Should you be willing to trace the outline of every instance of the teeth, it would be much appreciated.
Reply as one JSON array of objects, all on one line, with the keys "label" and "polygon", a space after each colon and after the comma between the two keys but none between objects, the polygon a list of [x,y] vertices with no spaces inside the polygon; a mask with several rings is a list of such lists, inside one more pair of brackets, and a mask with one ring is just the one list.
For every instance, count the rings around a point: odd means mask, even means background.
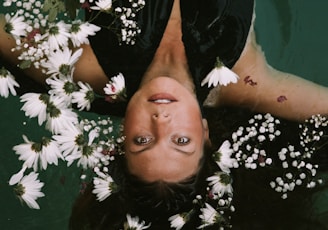
[{"label": "teeth", "polygon": [[165,104],[173,102],[172,101],[168,99],[158,99],[153,101],[156,103],[160,103]]}]

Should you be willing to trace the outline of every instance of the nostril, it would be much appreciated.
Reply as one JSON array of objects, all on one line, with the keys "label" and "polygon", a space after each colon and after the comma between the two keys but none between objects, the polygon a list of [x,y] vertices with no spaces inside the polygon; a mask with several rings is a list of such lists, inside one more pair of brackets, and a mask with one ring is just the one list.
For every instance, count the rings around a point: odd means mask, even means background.
[{"label": "nostril", "polygon": [[154,114],[152,115],[153,119],[159,120],[157,119],[164,119],[162,118],[166,119],[170,117],[170,115],[165,113],[166,114],[162,113],[160,114]]}]

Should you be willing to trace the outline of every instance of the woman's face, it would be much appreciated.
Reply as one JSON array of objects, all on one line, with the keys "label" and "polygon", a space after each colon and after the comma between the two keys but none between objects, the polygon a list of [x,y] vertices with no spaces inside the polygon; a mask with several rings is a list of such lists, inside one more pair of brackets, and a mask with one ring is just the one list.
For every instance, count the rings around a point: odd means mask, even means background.
[{"label": "woman's face", "polygon": [[150,81],[141,87],[135,94],[130,101],[127,109],[124,123],[125,147],[125,152],[129,170],[133,175],[137,176],[146,181],[151,182],[159,180],[170,182],[180,181],[189,177],[197,172],[202,155],[204,142],[208,137],[207,123],[202,118],[198,103],[194,96],[184,87],[175,80],[165,77],[159,77]]}]

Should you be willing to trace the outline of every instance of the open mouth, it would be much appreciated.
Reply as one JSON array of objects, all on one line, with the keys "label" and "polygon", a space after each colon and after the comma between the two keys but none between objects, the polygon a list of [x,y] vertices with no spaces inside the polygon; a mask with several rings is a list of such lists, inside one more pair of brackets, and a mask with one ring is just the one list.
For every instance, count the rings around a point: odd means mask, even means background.
[{"label": "open mouth", "polygon": [[157,93],[159,94],[155,94],[151,96],[148,100],[150,102],[158,104],[167,104],[175,102],[177,102],[177,99],[173,96],[171,94],[163,93]]}]

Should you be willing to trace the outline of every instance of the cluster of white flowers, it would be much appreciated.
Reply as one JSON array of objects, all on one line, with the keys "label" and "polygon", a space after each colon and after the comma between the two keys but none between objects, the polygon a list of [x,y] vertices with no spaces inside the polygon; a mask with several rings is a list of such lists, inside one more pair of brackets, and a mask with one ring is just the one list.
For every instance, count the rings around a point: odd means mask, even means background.
[{"label": "cluster of white flowers", "polygon": [[246,168],[251,169],[255,169],[259,166],[264,167],[267,165],[271,165],[272,161],[271,157],[267,155],[266,151],[263,145],[267,142],[271,142],[278,136],[280,136],[281,132],[277,127],[281,122],[270,114],[261,115],[263,114],[256,114],[253,118],[249,120],[249,126],[245,127],[243,126],[239,127],[237,131],[232,134],[232,141],[233,157],[238,161],[239,165],[242,165]]},{"label": "cluster of white flowers", "polygon": [[49,52],[53,52],[67,46],[71,42],[75,48],[85,43],[88,44],[88,40],[87,37],[95,34],[100,28],[87,22],[82,22],[79,20],[68,20],[66,15],[61,17],[67,20],[60,20],[56,18],[54,22],[49,20],[49,14],[45,14],[45,7],[43,2],[34,0],[30,1],[10,1],[6,0],[3,5],[5,7],[14,5],[17,10],[14,14],[13,12],[5,14],[6,23],[5,27],[7,32],[12,34],[16,40],[16,46],[13,50],[19,50],[21,55],[17,58],[21,61],[20,65],[22,68],[26,68],[33,64],[36,68],[40,68],[40,62],[45,61]]},{"label": "cluster of white flowers", "polygon": [[[42,68],[43,72],[49,76],[45,81],[50,88],[47,94],[33,93],[26,93],[19,98],[23,104],[22,109],[28,118],[37,118],[39,126],[43,126],[53,135],[49,137],[44,137],[38,142],[31,141],[24,135],[24,143],[14,146],[13,150],[19,155],[19,160],[23,161],[22,169],[11,177],[9,185],[16,185],[16,190],[21,200],[26,202],[30,208],[40,208],[35,200],[45,195],[40,190],[44,184],[37,179],[38,171],[47,169],[48,165],[58,165],[58,159],[67,162],[68,167],[74,162],[84,169],[93,168],[112,159],[107,153],[115,151],[115,141],[112,134],[113,126],[111,120],[90,121],[85,119],[80,119],[75,109],[84,110],[90,110],[91,104],[96,96],[90,85],[86,83],[73,81],[74,66],[82,54],[82,49],[77,47],[88,42],[87,37],[96,33],[100,28],[87,22],[82,22],[78,20],[66,22],[62,21],[54,22],[47,22],[47,18],[35,17],[20,9],[14,15],[6,13],[5,20],[6,29],[16,40],[16,49],[21,51],[19,58],[22,62],[21,67],[28,68],[32,62],[36,68]],[[7,98],[10,93],[16,95],[15,87],[19,87],[11,73],[1,67],[0,78],[0,95]],[[112,90],[107,92],[112,98],[125,96],[125,85],[124,78],[121,73],[119,77],[115,77],[105,86]],[[24,7],[29,11],[34,3],[40,10],[43,6],[37,2],[31,2],[27,5],[20,5],[18,1],[6,1],[4,6],[10,6],[13,2],[20,7]],[[32,171],[32,176],[24,176],[26,170]],[[73,43],[74,52],[68,47],[69,42]],[[99,184],[99,180],[95,179],[95,184]],[[38,14],[39,11],[32,11]],[[45,19],[47,23],[42,23]],[[35,184],[35,188],[30,187]]]},{"label": "cluster of white flowers", "polygon": [[119,7],[115,8],[115,12],[121,15],[120,19],[122,23],[121,36],[121,41],[127,44],[135,45],[135,38],[141,31],[136,21],[135,20],[136,14],[139,10],[143,8],[145,4],[145,0],[128,0],[131,4],[131,8],[121,7]]},{"label": "cluster of white flowers", "polygon": [[[297,148],[289,143],[286,147],[282,147],[277,153],[271,152],[267,144],[274,141],[277,137],[281,135],[281,131],[278,129],[280,122],[269,114],[262,115],[258,114],[248,121],[250,126],[246,127],[240,127],[237,131],[232,134],[232,146],[233,152],[228,154],[238,162],[240,168],[242,166],[248,169],[256,170],[258,166],[263,167],[269,166],[275,168],[279,168],[281,175],[276,177],[275,180],[271,181],[270,185],[276,192],[281,193],[281,197],[286,200],[288,193],[294,191],[296,187],[305,185],[308,188],[312,188],[323,181],[320,179],[315,179],[317,173],[318,165],[312,163],[313,153],[317,150],[316,146],[320,143],[321,137],[328,134],[326,128],[328,124],[327,118],[319,115],[312,116],[310,119],[299,125],[300,131],[299,145],[302,146]],[[230,158],[230,162],[234,161]]]}]

